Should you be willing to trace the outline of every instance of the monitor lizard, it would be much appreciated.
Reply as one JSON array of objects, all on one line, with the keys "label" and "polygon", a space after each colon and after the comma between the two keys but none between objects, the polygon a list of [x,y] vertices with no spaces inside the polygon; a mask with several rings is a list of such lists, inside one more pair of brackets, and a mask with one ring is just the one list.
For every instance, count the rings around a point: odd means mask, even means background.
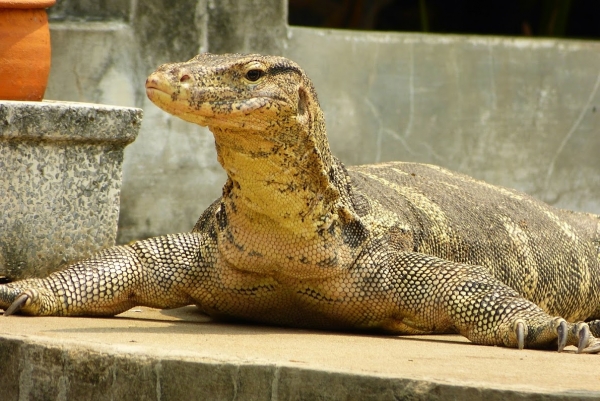
[{"label": "monitor lizard", "polygon": [[600,353],[600,216],[557,209],[520,192],[496,186],[432,165],[399,162],[347,167],[330,153],[324,117],[311,81],[297,64],[281,56],[201,54],[186,62],[161,65],[146,81],[147,96],[160,108],[187,121],[208,127],[214,136],[218,158],[228,177],[221,196],[202,214],[192,232],[169,235],[109,248],[42,279],[27,279],[0,286],[0,306],[7,316],[17,312],[30,315],[114,315],[138,305],[160,308],[174,308],[192,304],[211,317],[306,328],[367,331],[391,334],[460,333],[474,343],[521,348],[577,347],[581,353]]}]

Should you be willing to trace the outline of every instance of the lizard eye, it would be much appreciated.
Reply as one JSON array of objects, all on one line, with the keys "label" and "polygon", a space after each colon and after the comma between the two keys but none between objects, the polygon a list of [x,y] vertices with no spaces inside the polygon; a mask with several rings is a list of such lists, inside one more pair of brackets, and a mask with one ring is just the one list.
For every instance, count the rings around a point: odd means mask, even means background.
[{"label": "lizard eye", "polygon": [[261,77],[265,74],[263,70],[257,69],[252,69],[247,72],[245,76],[249,81],[254,82],[258,81]]}]

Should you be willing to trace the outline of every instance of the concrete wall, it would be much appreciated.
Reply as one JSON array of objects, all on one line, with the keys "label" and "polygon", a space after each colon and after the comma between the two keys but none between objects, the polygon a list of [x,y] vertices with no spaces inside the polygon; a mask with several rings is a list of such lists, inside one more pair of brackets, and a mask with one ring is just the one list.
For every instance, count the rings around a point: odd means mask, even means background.
[{"label": "concrete wall", "polygon": [[332,149],[349,165],[395,160],[413,161],[436,164],[471,175],[495,184],[517,188],[559,207],[600,213],[600,42],[443,35],[432,35],[319,30],[290,27],[285,54],[301,64],[316,85],[327,120]]},{"label": "concrete wall", "polygon": [[600,213],[600,110],[600,74],[600,43],[592,42],[315,30],[287,26],[287,0],[242,0],[118,1],[64,0],[50,10],[53,51],[53,63],[46,99],[86,101],[144,108],[145,114],[139,138],[126,149],[118,242],[191,229],[202,210],[219,195],[225,177],[216,160],[212,136],[207,130],[178,120],[157,109],[146,99],[143,86],[146,75],[163,62],[187,60],[200,51],[223,52],[256,52],[286,55],[300,63],[314,80],[327,118],[332,148],[341,159],[349,164],[391,160],[412,160],[442,165],[502,185],[518,188],[563,207]]}]

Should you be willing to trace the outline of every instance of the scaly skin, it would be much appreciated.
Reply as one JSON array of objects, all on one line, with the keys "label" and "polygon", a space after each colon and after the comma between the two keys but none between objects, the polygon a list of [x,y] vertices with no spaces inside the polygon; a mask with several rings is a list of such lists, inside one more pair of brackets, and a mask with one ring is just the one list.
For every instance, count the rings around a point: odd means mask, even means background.
[{"label": "scaly skin", "polygon": [[329,151],[324,120],[313,86],[299,66],[285,58],[254,55],[200,55],[187,62],[162,65],[146,82],[148,97],[162,109],[185,120],[208,127],[214,135],[219,161],[229,176],[221,196],[203,214],[192,232],[150,239],[108,249],[44,279],[25,280],[0,286],[0,305],[7,315],[17,312],[34,315],[115,315],[137,305],[166,308],[195,304],[204,312],[216,318],[232,318],[287,326],[347,330],[366,330],[399,334],[458,332],[478,344],[536,348],[576,346],[580,352],[600,353],[600,295],[600,216],[558,210],[516,191],[493,186],[434,166],[410,163],[393,163],[345,168]]}]

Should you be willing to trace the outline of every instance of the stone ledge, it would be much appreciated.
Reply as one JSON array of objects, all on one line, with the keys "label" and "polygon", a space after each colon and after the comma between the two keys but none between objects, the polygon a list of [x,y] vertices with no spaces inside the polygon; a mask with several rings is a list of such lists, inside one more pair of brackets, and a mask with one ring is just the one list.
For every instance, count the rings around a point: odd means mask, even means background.
[{"label": "stone ledge", "polygon": [[69,102],[32,102],[0,101],[0,228],[0,276],[5,276],[12,280],[46,275],[63,265],[84,258],[103,248],[114,245],[118,221],[124,147],[135,139],[141,125],[142,109]]},{"label": "stone ledge", "polygon": [[475,346],[458,336],[384,337],[242,325],[219,324],[210,322],[190,307],[168,311],[138,308],[112,319],[0,317],[0,385],[7,400],[28,399],[124,399],[297,400],[304,399],[335,400],[459,399],[464,400],[556,400],[597,399],[600,395],[600,357],[593,355],[575,355],[572,350],[562,353]]},{"label": "stone ledge", "polygon": [[138,133],[142,120],[143,113],[141,109],[88,103],[45,100],[41,102],[8,101],[2,100],[0,104],[0,140],[66,141],[80,143],[117,143],[124,146],[134,141]]}]

